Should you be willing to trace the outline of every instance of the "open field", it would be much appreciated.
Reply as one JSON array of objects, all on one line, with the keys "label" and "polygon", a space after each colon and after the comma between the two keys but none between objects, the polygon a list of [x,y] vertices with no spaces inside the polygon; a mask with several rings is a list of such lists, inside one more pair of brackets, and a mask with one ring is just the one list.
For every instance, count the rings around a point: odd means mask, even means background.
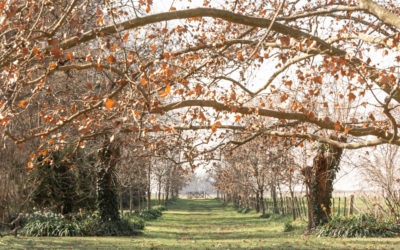
[{"label": "open field", "polygon": [[242,249],[367,249],[400,249],[400,238],[384,239],[375,238],[363,239],[359,238],[353,239],[342,239],[320,238],[303,235],[305,221],[295,221],[295,231],[286,233],[282,232],[283,224],[289,218],[260,219],[258,215],[254,213],[242,214],[238,213],[231,207],[221,205],[219,201],[209,199],[207,200],[179,200],[171,204],[169,208],[160,219],[148,223],[143,235],[134,237],[86,237],[56,238],[8,237],[0,238],[0,249],[7,249]]}]

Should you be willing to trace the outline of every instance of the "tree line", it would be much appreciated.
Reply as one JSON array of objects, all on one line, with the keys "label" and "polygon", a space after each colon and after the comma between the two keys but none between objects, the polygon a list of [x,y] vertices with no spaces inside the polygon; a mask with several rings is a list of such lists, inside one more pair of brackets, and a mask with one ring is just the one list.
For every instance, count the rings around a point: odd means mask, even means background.
[{"label": "tree line", "polygon": [[[82,0],[31,1],[0,1],[1,22],[0,33],[0,126],[3,155],[15,156],[2,167],[14,196],[20,190],[17,184],[41,166],[53,166],[56,155],[70,147],[71,152],[56,171],[66,172],[73,168],[79,150],[86,149],[93,152],[99,194],[115,197],[107,188],[114,185],[114,174],[127,150],[137,155],[130,162],[130,166],[142,165],[142,161],[161,159],[169,162],[164,175],[190,172],[203,162],[221,159],[225,149],[259,140],[266,152],[244,158],[258,172],[257,161],[272,159],[279,154],[271,142],[282,141],[295,146],[314,147],[313,153],[307,156],[310,163],[301,170],[310,191],[312,227],[327,221],[322,205],[328,208],[332,185],[344,149],[357,149],[387,144],[400,145],[398,132],[399,72],[399,38],[400,20],[397,0],[380,3],[370,0],[337,0],[306,3],[299,1],[241,0],[178,4],[172,2],[168,8],[153,0],[86,1]],[[254,182],[246,188],[259,190],[258,197],[262,196],[259,186],[272,185],[270,180],[254,177]],[[292,170],[283,167],[282,174],[289,178]],[[136,175],[139,181],[149,179],[148,175]],[[292,162],[288,153],[283,159]],[[118,206],[112,205],[113,214]]]}]

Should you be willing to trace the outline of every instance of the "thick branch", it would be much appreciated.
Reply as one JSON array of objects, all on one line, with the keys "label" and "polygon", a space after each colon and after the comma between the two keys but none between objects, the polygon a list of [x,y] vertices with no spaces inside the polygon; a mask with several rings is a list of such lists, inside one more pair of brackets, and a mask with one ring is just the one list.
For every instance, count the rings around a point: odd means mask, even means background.
[{"label": "thick branch", "polygon": [[397,47],[393,47],[391,43],[385,39],[381,37],[372,36],[362,33],[358,33],[360,34],[354,34],[338,36],[331,37],[331,38],[327,40],[327,42],[332,43],[339,41],[355,39],[356,40],[361,40],[366,42],[369,43],[380,45],[389,49],[394,49],[400,51],[400,44],[397,45]]},{"label": "thick branch", "polygon": [[[196,106],[203,107],[213,108],[218,111],[223,111],[234,112],[242,114],[255,114],[266,117],[270,117],[285,120],[294,120],[302,122],[306,122],[317,126],[324,129],[333,130],[338,130],[338,125],[331,121],[327,121],[320,119],[316,119],[314,115],[309,115],[301,113],[297,113],[255,108],[256,107],[247,107],[230,105],[226,105],[222,103],[216,101],[210,100],[187,100],[179,102],[171,103],[164,106],[160,106],[151,110],[150,113],[162,113],[170,111],[177,109]],[[393,136],[389,133],[378,128],[370,127],[365,128],[353,126],[347,133],[354,136],[364,136],[371,135],[388,140]],[[344,132],[345,128],[341,125],[339,131]]]},{"label": "thick branch", "polygon": [[277,22],[273,22],[269,19],[255,17],[251,17],[231,12],[232,11],[209,8],[193,8],[195,9],[180,10],[178,11],[161,13],[133,19],[120,23],[121,24],[107,26],[95,30],[91,30],[83,34],[79,37],[75,36],[62,42],[59,46],[63,49],[68,49],[83,43],[94,39],[99,36],[114,34],[123,30],[127,30],[145,26],[151,24],[170,20],[194,18],[199,17],[208,17],[219,18],[233,23],[245,25],[253,27],[266,28],[270,26],[273,31],[293,37],[297,39],[311,39],[317,42],[319,49],[323,51],[332,51],[332,53],[343,56],[346,54],[345,52],[334,47],[333,47],[320,38]]},{"label": "thick branch", "polygon": [[366,11],[367,12],[375,16],[385,23],[385,24],[396,27],[398,29],[400,29],[400,18],[399,16],[394,14],[385,8],[379,5],[373,1],[371,0],[358,0],[360,7]]},{"label": "thick branch", "polygon": [[[353,149],[357,149],[365,147],[376,146],[378,145],[387,143],[387,140],[382,139],[366,140],[368,141],[347,143],[341,142],[324,137],[313,134],[295,134],[288,132],[270,131],[266,131],[262,133],[264,134],[271,135],[282,137],[294,137],[304,139],[309,139],[317,141],[321,143],[324,143],[332,145],[339,148]],[[400,145],[398,141],[398,145]]]},{"label": "thick branch", "polygon": [[333,13],[338,12],[345,12],[362,10],[362,8],[358,7],[337,7],[335,8],[327,9],[312,11],[304,13],[297,14],[288,16],[285,16],[277,18],[278,21],[293,21],[298,19],[311,17],[318,16],[322,16]]},{"label": "thick branch", "polygon": [[[61,43],[61,48],[68,49],[80,44],[94,39],[98,36],[114,34],[122,30],[127,30],[136,28],[159,22],[179,19],[183,19],[201,17],[208,17],[219,18],[233,23],[262,28],[268,28],[270,25],[272,31],[295,38],[299,40],[310,39],[316,42],[315,49],[310,50],[309,54],[325,53],[331,56],[336,56],[344,58],[347,62],[355,67],[359,68],[367,67],[366,63],[359,59],[354,57],[347,57],[346,51],[335,47],[318,37],[277,22],[273,22],[269,19],[255,17],[251,17],[234,13],[230,11],[210,8],[197,8],[191,9],[156,14],[130,20],[121,23],[116,25],[112,25],[86,32],[79,37],[73,37]],[[379,71],[374,68],[368,68],[369,72],[369,77],[373,80],[377,79],[379,75]],[[386,85],[380,86],[385,92],[389,94],[391,90],[391,86]],[[400,102],[400,93],[393,97],[396,101]]]}]

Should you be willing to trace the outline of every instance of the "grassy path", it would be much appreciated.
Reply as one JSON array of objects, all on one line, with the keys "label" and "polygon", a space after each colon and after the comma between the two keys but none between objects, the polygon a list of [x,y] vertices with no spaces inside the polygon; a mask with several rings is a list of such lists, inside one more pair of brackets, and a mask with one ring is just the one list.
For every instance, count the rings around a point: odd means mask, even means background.
[{"label": "grassy path", "polygon": [[41,249],[400,249],[400,239],[337,239],[317,238],[313,236],[302,236],[304,223],[299,222],[294,231],[287,233],[282,232],[283,222],[287,219],[260,219],[256,213],[240,214],[230,207],[225,207],[215,200],[179,200],[173,203],[160,219],[148,223],[142,236],[130,237],[100,237],[42,238],[22,237],[16,238],[10,237],[0,238],[0,248]]}]

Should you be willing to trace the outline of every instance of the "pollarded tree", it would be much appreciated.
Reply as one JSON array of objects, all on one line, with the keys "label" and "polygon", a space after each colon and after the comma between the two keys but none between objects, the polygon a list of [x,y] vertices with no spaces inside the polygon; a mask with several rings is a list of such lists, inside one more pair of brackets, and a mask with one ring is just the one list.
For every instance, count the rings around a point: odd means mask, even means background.
[{"label": "pollarded tree", "polygon": [[[311,231],[320,225],[324,224],[329,220],[331,213],[331,201],[333,190],[333,184],[339,169],[340,160],[343,153],[343,149],[332,145],[324,144],[320,144],[315,157],[314,158],[312,167],[307,167],[302,169],[302,173],[305,178],[305,182],[308,188],[309,193],[308,194],[308,230]],[[341,139],[345,141],[345,138]]]},{"label": "pollarded tree", "polygon": [[99,162],[98,179],[97,177],[98,195],[97,200],[101,219],[105,222],[108,221],[112,221],[114,222],[120,219],[119,215],[118,204],[118,196],[116,188],[117,187],[116,168],[118,161],[120,158],[120,146],[118,142],[113,138],[109,139],[106,137],[104,141],[104,146],[100,149],[98,153]]}]

